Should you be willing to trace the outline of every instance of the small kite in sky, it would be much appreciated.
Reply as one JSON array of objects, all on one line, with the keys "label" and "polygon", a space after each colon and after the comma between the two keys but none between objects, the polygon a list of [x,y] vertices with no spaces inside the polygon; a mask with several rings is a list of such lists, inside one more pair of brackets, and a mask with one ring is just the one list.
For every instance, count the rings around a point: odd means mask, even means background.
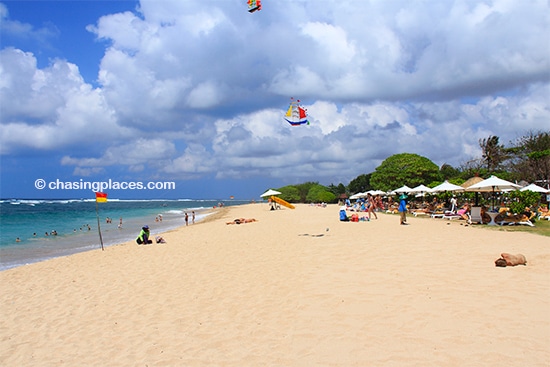
[{"label": "small kite in sky", "polygon": [[304,124],[310,125],[307,117],[307,110],[300,105],[300,100],[295,100],[291,96],[291,101],[288,109],[285,115],[285,120],[293,126],[298,126]]},{"label": "small kite in sky", "polygon": [[258,10],[258,11],[262,9],[261,0],[249,0],[247,1],[248,5],[248,10],[251,14],[252,13]]}]

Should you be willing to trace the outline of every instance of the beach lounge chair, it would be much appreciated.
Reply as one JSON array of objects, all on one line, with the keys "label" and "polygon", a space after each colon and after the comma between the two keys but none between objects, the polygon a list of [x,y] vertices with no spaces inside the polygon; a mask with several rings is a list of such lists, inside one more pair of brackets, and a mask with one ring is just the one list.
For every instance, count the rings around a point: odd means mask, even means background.
[{"label": "beach lounge chair", "polygon": [[481,214],[481,207],[472,207],[470,211],[470,224],[475,223],[479,224],[483,224],[483,220]]},{"label": "beach lounge chair", "polygon": [[534,224],[530,221],[526,215],[522,214],[511,214],[502,212],[500,215],[495,218],[495,222],[501,226],[506,225],[527,225],[533,227],[534,227]]},{"label": "beach lounge chair", "polygon": [[432,218],[442,218],[446,215],[452,213],[448,211],[436,210],[430,214],[431,219]]},{"label": "beach lounge chair", "polygon": [[520,221],[501,221],[496,223],[500,225],[502,226],[505,225],[527,225],[533,227],[534,227],[534,224],[529,220],[524,220]]},{"label": "beach lounge chair", "polygon": [[412,213],[416,218],[419,215],[429,215],[430,213],[424,210],[414,210],[416,211],[412,211]]},{"label": "beach lounge chair", "polygon": [[435,218],[452,219],[457,219],[461,218],[461,216],[454,212],[452,212],[448,210],[444,211],[446,212],[436,212],[431,214],[431,218]]},{"label": "beach lounge chair", "polygon": [[456,213],[452,212],[448,211],[450,212],[446,212],[444,216],[441,218],[451,220],[457,219],[461,219],[462,217],[462,216]]}]

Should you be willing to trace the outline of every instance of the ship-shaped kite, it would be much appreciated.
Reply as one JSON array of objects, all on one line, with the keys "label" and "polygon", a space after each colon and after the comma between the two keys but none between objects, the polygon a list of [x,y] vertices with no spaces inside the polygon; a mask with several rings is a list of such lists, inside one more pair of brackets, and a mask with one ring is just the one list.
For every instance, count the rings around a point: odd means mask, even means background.
[{"label": "ship-shaped kite", "polygon": [[285,115],[285,119],[290,125],[294,126],[298,126],[304,124],[309,124],[307,117],[307,110],[300,105],[300,100],[295,100],[292,98],[288,109]]},{"label": "ship-shaped kite", "polygon": [[258,11],[261,10],[262,6],[261,4],[261,0],[249,0],[247,1],[248,5],[248,10],[251,14],[252,13],[258,10]]}]

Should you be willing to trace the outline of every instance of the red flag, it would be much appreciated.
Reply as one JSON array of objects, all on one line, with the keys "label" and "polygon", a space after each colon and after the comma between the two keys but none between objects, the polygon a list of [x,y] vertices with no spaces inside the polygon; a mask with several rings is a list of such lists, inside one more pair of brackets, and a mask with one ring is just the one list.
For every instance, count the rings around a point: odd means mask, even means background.
[{"label": "red flag", "polygon": [[102,192],[96,192],[96,202],[107,202],[107,194]]}]

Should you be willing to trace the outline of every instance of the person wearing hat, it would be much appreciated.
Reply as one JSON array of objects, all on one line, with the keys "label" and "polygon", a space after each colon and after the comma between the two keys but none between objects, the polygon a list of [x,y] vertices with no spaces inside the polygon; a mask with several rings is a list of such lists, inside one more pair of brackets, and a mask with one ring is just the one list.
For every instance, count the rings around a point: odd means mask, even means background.
[{"label": "person wearing hat", "polygon": [[148,225],[144,225],[146,226],[143,226],[137,239],[136,238],[136,243],[137,241],[138,245],[145,244],[152,244],[152,240],[149,239],[150,233]]},{"label": "person wearing hat", "polygon": [[398,210],[400,214],[400,224],[403,225],[407,225],[406,220],[406,210],[407,212],[406,202],[408,198],[408,197],[404,192],[399,198],[400,202],[399,205]]}]

